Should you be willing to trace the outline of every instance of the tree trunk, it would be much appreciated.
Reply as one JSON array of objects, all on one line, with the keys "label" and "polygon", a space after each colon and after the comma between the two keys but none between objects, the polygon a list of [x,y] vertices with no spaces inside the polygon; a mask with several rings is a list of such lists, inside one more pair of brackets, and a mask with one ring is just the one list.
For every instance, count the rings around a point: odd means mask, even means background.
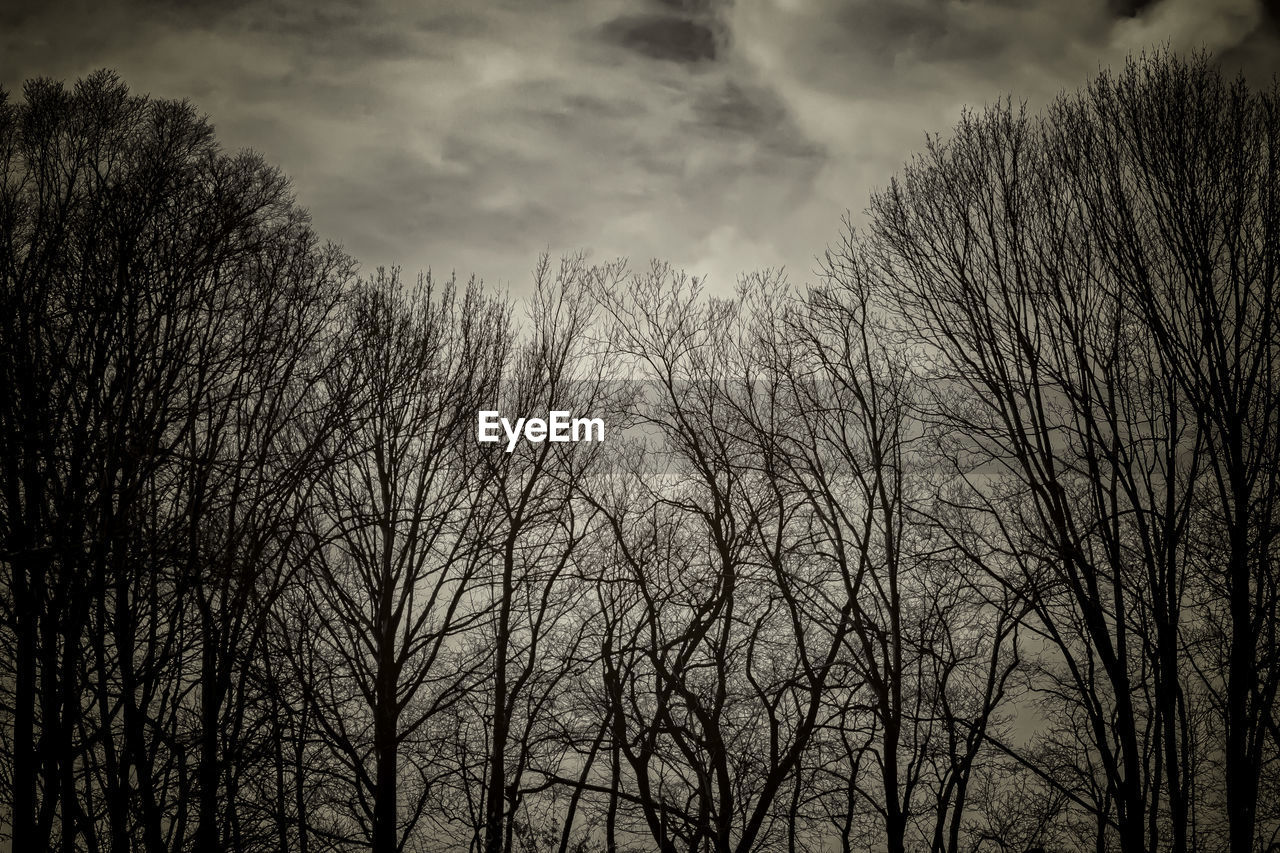
[{"label": "tree trunk", "polygon": [[36,829],[36,799],[37,777],[35,755],[34,725],[36,694],[36,615],[38,611],[29,578],[34,578],[38,569],[28,550],[13,560],[14,605],[17,636],[14,723],[12,850],[31,850],[46,849],[48,839],[39,839]]},{"label": "tree trunk", "polygon": [[[1245,526],[1239,518],[1233,526],[1229,570],[1229,603],[1232,626],[1229,654],[1226,708],[1226,807],[1228,822],[1229,850],[1233,853],[1252,853],[1259,769],[1252,756],[1250,698],[1259,676],[1254,664],[1255,637],[1252,632],[1252,612],[1248,563],[1245,557]],[[1237,506],[1238,515],[1244,515],[1244,509]]]},{"label": "tree trunk", "polygon": [[217,649],[218,639],[209,604],[202,602],[201,702],[200,706],[201,730],[199,765],[197,772],[199,795],[199,821],[197,825],[195,847],[198,853],[218,853],[220,841],[218,822],[218,795],[220,771],[218,726],[221,696]]},{"label": "tree trunk", "polygon": [[489,781],[487,788],[485,834],[485,853],[504,853],[504,816],[506,808],[507,792],[505,773],[505,747],[509,735],[510,721],[508,716],[506,675],[510,629],[511,600],[514,593],[515,530],[508,535],[503,557],[503,580],[497,632],[495,638],[495,651],[492,736],[488,775]]}]

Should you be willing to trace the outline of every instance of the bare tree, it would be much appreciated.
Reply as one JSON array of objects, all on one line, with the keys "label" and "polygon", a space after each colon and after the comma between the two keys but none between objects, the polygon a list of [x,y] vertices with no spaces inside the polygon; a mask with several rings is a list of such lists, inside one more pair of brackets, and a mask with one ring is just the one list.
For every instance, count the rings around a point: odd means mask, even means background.
[{"label": "bare tree", "polygon": [[1006,593],[977,586],[968,556],[937,533],[931,521],[934,462],[921,447],[926,437],[918,414],[921,387],[906,350],[886,323],[886,306],[875,296],[873,273],[857,244],[850,240],[826,256],[825,285],[811,290],[796,311],[774,323],[772,351],[786,380],[787,398],[795,416],[779,447],[786,466],[781,478],[794,482],[811,508],[820,553],[837,564],[850,602],[852,627],[841,662],[847,673],[831,691],[824,751],[838,758],[824,765],[824,775],[837,778],[833,811],[848,846],[860,804],[879,816],[875,830],[885,835],[890,850],[904,850],[914,837],[938,850],[957,850],[970,778],[1016,665],[1016,614]]},{"label": "bare tree", "polygon": [[600,293],[616,355],[638,372],[646,388],[631,414],[649,434],[650,450],[624,480],[596,498],[614,534],[614,567],[602,580],[602,609],[609,627],[602,656],[613,746],[626,771],[609,785],[611,806],[638,810],[644,827],[662,849],[748,850],[787,837],[795,844],[795,780],[820,720],[826,687],[834,677],[845,638],[854,628],[848,584],[815,538],[803,495],[784,475],[780,436],[797,427],[757,326],[783,310],[777,277],[765,276],[746,286],[738,300],[701,302],[698,286],[660,264],[634,279],[629,293]]},{"label": "bare tree", "polygon": [[[281,569],[274,557],[309,478],[312,441],[287,425],[311,403],[301,391],[322,367],[310,356],[339,297],[350,262],[338,250],[319,245],[280,175],[253,155],[223,156],[191,106],[131,96],[115,78],[102,72],[70,91],[46,81],[28,85],[24,107],[4,109],[4,373],[12,388],[3,413],[6,611],[14,640],[13,842],[20,847],[53,847],[71,850],[103,833],[114,850],[186,844],[188,793],[195,792],[204,847],[236,798],[229,757],[242,745],[240,677],[264,609],[211,598],[215,587],[250,605]],[[185,752],[193,740],[202,744],[190,766]],[[194,690],[203,711],[191,715]]]},{"label": "bare tree", "polygon": [[[1252,847],[1255,789],[1275,687],[1268,654],[1251,651],[1259,631],[1266,649],[1274,610],[1269,554],[1274,541],[1272,453],[1275,391],[1271,384],[1273,275],[1268,271],[1270,207],[1271,98],[1224,85],[1211,66],[1160,56],[1132,64],[1117,82],[1103,74],[1087,92],[1064,99],[1038,122],[1004,104],[964,119],[948,142],[937,141],[874,201],[871,242],[881,286],[896,299],[899,318],[934,373],[931,417],[949,431],[956,481],[955,503],[987,515],[1005,578],[1033,608],[1035,632],[1055,649],[1043,666],[1044,690],[1077,703],[1088,725],[1079,732],[1106,780],[1099,825],[1114,826],[1122,849],[1187,848],[1192,803],[1204,781],[1187,772],[1198,760],[1188,693],[1194,686],[1188,624],[1215,620],[1216,601],[1227,606],[1235,697],[1221,705],[1228,736],[1226,772],[1233,850]],[[1223,594],[1195,580],[1206,575],[1198,533],[1208,512],[1236,533]],[[1167,145],[1183,153],[1182,161],[1159,154]]]},{"label": "bare tree", "polygon": [[398,851],[426,815],[442,773],[432,726],[479,678],[484,659],[463,636],[486,618],[487,608],[480,590],[485,562],[481,545],[492,529],[494,515],[483,495],[483,470],[474,440],[475,413],[497,388],[508,345],[506,307],[483,295],[478,286],[437,285],[427,276],[413,289],[403,288],[396,274],[380,272],[356,291],[345,326],[343,381],[364,389],[335,454],[336,462],[319,475],[323,501],[315,535],[319,543],[305,589],[307,634],[297,643],[294,663],[315,723],[347,783],[343,801],[327,804],[341,815],[329,831],[346,844],[369,843],[377,851]]},{"label": "bare tree", "polygon": [[[591,534],[594,511],[579,495],[604,450],[594,435],[588,442],[521,441],[513,448],[492,444],[486,459],[490,490],[485,495],[499,514],[489,542],[492,571],[492,686],[483,694],[488,765],[484,780],[484,849],[490,853],[511,851],[517,831],[526,836],[539,830],[531,815],[529,795],[545,789],[543,779],[557,777],[563,757],[558,716],[568,704],[562,699],[571,680],[590,664],[582,608],[592,583],[583,566],[583,539]],[[520,341],[492,409],[520,417],[549,417],[552,411],[569,412],[569,417],[590,418],[610,408],[614,390],[588,349],[594,307],[590,289],[618,287],[625,268],[619,263],[589,266],[582,255],[564,257],[555,269],[544,253],[534,270],[527,336]],[[573,809],[564,818],[572,823]],[[525,782],[532,770],[535,781]]]},{"label": "bare tree", "polygon": [[[1174,641],[1181,602],[1176,596],[1175,561],[1182,556],[1194,621],[1215,624],[1221,632],[1220,652],[1186,654],[1222,714],[1227,827],[1232,851],[1243,853],[1256,847],[1259,778],[1276,751],[1276,695],[1280,680],[1277,626],[1280,588],[1275,559],[1280,479],[1280,388],[1277,384],[1278,320],[1278,237],[1277,154],[1280,120],[1276,88],[1252,92],[1242,78],[1229,83],[1204,55],[1186,61],[1162,55],[1130,63],[1116,79],[1104,74],[1077,97],[1064,99],[1053,112],[1052,144],[1095,239],[1098,260],[1116,300],[1127,309],[1122,323],[1140,329],[1151,356],[1159,360],[1165,404],[1176,407],[1202,453],[1184,464],[1198,477],[1192,521],[1173,517],[1153,533],[1160,548],[1153,629],[1165,645]],[[1180,696],[1174,661],[1164,658],[1155,674],[1159,719],[1166,730],[1176,728]],[[1185,819],[1191,783],[1180,776],[1176,743],[1169,738],[1165,759],[1175,828]]]}]

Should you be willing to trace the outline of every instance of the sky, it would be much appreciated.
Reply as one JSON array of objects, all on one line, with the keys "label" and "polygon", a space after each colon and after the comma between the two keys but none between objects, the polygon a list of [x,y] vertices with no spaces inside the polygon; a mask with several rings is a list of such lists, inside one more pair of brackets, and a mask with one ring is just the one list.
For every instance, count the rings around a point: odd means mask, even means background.
[{"label": "sky", "polygon": [[819,254],[838,238],[844,213],[858,221],[874,188],[883,187],[932,132],[945,134],[963,110],[1009,96],[1034,110],[1142,49],[1207,50],[1260,87],[1280,71],[1280,0],[537,0],[281,0],[277,2],[9,1],[0,10],[0,84],[19,99],[25,78],[77,79],[99,68],[115,69],[134,92],[190,100],[209,118],[226,150],[252,148],[286,172],[321,236],[341,243],[369,272],[381,265],[471,276],[521,295],[539,253],[587,252],[596,261],[627,257],[634,269],[657,257],[706,280],[711,291],[728,293],[744,271],[782,267],[794,285],[815,280]]}]

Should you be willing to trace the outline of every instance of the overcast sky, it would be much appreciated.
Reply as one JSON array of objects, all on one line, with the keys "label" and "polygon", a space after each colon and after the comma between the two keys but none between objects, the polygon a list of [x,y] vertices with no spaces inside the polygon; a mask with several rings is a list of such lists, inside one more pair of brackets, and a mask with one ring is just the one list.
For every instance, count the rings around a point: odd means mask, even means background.
[{"label": "overcast sky", "polygon": [[811,280],[817,254],[836,237],[843,211],[862,212],[871,189],[884,184],[930,132],[946,132],[964,105],[980,105],[1007,93],[1036,107],[1133,51],[1167,44],[1178,50],[1206,48],[1261,85],[1280,69],[1280,2],[1253,0],[1027,0],[734,0],[508,0],[504,2],[293,0],[266,3],[10,2],[0,12],[0,83],[19,98],[23,79],[40,75],[72,80],[102,66],[116,69],[133,90],[167,98],[189,98],[210,118],[227,149],[254,148],[287,172],[322,236],[341,242],[369,271],[381,264],[478,276],[521,293],[538,252],[586,249],[597,259],[662,257],[728,290],[742,270],[784,265],[793,283]]}]

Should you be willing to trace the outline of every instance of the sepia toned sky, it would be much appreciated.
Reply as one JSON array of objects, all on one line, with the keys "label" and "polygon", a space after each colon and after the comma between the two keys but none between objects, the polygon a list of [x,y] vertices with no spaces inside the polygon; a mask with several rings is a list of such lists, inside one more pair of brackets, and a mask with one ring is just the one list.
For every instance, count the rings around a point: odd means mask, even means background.
[{"label": "sepia toned sky", "polygon": [[71,80],[103,67],[115,68],[134,91],[192,100],[212,121],[225,148],[253,148],[287,172],[322,236],[341,242],[369,270],[383,264],[477,276],[520,294],[539,251],[587,250],[599,261],[625,255],[638,267],[657,255],[727,291],[740,271],[782,265],[796,284],[811,280],[817,254],[837,236],[843,212],[861,213],[872,188],[881,187],[930,132],[946,132],[965,104],[977,106],[1007,94],[1036,106],[1143,48],[1206,49],[1263,86],[1280,70],[1280,2],[1255,0],[715,0],[424,0],[219,2],[11,1],[0,8],[0,84],[20,99],[22,80],[39,75]]}]

